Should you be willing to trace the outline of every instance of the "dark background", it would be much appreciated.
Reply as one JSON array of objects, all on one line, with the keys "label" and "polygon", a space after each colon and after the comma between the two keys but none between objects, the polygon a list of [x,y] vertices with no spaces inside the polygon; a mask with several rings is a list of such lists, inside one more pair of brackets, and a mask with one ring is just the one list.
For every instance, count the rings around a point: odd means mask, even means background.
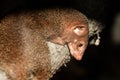
[{"label": "dark background", "polygon": [[0,0],[0,17],[1,19],[6,15],[10,14],[12,12],[24,9],[36,9],[54,7],[68,7],[77,9],[83,13],[90,19],[94,19],[102,23],[104,26],[105,27],[103,31],[100,35],[102,39],[101,38],[101,43],[98,47],[89,45],[82,60],[83,61],[76,61],[73,57],[72,59],[67,65],[67,67],[61,67],[51,80],[120,80],[120,45],[114,45],[114,42],[112,42],[111,35],[110,36],[111,31],[110,31],[113,26],[113,21],[115,17],[119,12],[120,14],[120,4],[119,0]]}]

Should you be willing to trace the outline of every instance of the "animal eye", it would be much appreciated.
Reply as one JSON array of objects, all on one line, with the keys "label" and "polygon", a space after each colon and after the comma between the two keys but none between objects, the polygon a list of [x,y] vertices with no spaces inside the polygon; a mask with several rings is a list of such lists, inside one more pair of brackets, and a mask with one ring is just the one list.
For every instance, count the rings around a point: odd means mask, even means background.
[{"label": "animal eye", "polygon": [[76,26],[76,28],[74,29],[83,30],[84,28],[84,26]]},{"label": "animal eye", "polygon": [[74,33],[78,35],[80,35],[84,32],[85,28],[85,26],[76,26],[74,29]]},{"label": "animal eye", "polygon": [[74,30],[79,31],[80,31],[84,30],[85,26],[76,26],[74,29]]}]

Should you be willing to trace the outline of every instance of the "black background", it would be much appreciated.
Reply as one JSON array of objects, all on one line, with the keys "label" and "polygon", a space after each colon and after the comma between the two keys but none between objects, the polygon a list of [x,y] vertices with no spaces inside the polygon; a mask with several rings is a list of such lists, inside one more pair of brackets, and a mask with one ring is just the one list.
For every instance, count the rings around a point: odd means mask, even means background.
[{"label": "black background", "polygon": [[68,7],[77,9],[83,13],[90,19],[94,19],[102,23],[104,26],[105,27],[102,33],[100,34],[102,39],[101,38],[101,43],[98,47],[89,45],[82,60],[83,61],[76,61],[73,57],[72,59],[67,65],[67,67],[61,67],[51,80],[120,80],[120,53],[119,49],[120,45],[114,45],[114,44],[111,39],[110,30],[112,28],[113,22],[114,19],[117,14],[120,13],[120,4],[119,0],[0,0],[0,17],[1,19],[6,15],[10,13],[18,10],[27,9],[36,9],[54,7]]}]

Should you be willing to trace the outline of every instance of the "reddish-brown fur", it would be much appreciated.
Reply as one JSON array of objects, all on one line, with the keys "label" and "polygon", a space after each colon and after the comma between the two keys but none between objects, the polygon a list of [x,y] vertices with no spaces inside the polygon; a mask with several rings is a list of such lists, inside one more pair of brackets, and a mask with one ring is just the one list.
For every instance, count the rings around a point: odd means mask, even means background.
[{"label": "reddish-brown fur", "polygon": [[[49,55],[50,53],[47,46],[46,41],[49,41],[63,45],[73,42],[74,44],[74,39],[75,39],[86,42],[85,47],[87,46],[88,28],[87,19],[84,15],[77,11],[72,9],[49,9],[47,10],[35,11],[18,13],[10,15],[1,20],[0,27],[0,69],[5,71],[11,80],[29,80],[30,76],[34,75],[33,76],[32,79],[37,80],[47,80],[49,79],[51,75],[50,68],[51,68],[50,63],[50,59]],[[80,36],[78,36],[71,31],[71,29],[76,25],[80,25],[87,26],[84,33]],[[80,45],[79,44],[77,41],[76,45]]]}]

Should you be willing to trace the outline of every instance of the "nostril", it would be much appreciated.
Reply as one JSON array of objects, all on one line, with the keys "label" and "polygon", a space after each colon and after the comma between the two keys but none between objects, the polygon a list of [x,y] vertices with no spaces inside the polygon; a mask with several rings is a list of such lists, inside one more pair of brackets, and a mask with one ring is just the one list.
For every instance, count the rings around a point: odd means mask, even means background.
[{"label": "nostril", "polygon": [[79,44],[78,47],[82,47],[83,45],[84,44]]}]

